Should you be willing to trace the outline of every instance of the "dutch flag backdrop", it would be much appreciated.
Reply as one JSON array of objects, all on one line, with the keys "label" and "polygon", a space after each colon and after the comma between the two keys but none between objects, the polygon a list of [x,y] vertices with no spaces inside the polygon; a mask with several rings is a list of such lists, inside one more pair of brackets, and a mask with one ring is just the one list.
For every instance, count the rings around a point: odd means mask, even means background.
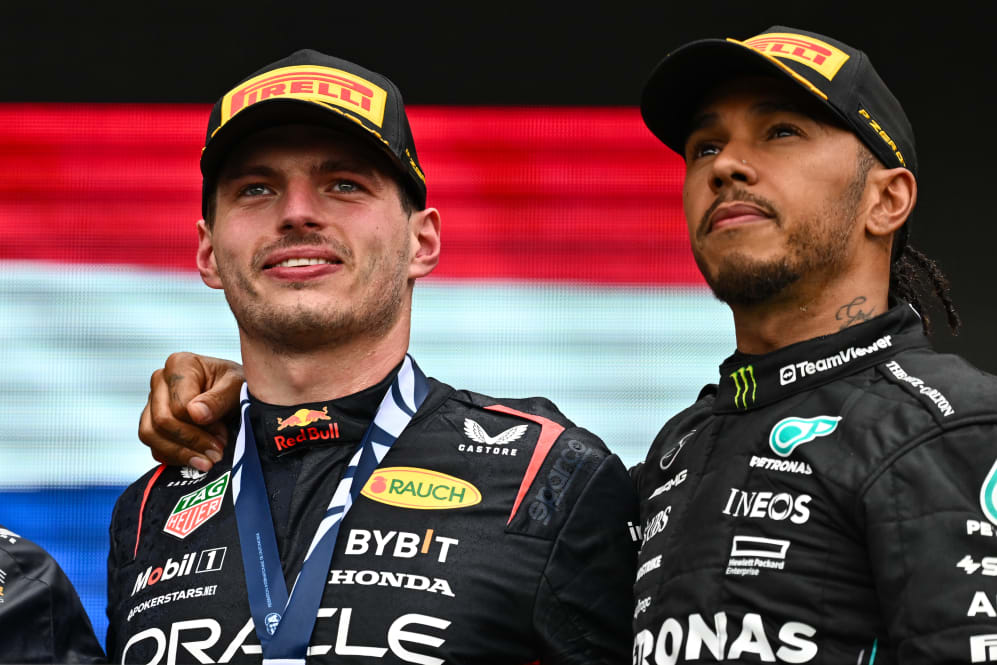
[{"label": "dutch flag backdrop", "polygon": [[[427,375],[459,387],[503,397],[548,396],[570,419],[600,435],[629,465],[639,462],[663,422],[694,399],[703,384],[716,381],[716,365],[734,349],[729,312],[709,294],[690,256],[681,207],[682,163],[647,132],[636,108],[485,108],[413,107],[409,115],[429,189],[429,205],[441,209],[443,252],[438,271],[416,286],[411,352]],[[76,585],[102,642],[106,628],[104,587],[108,523],[113,502],[125,486],[156,464],[135,436],[151,373],[176,349],[238,359],[237,329],[221,292],[203,286],[193,264],[201,196],[198,162],[208,105],[16,105],[0,105],[0,419],[0,523],[49,549]]]}]

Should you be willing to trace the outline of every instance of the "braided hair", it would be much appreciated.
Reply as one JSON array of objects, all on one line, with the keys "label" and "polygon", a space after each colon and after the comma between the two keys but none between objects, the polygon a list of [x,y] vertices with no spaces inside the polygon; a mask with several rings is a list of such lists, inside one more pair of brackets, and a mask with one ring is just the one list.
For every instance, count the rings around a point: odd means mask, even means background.
[{"label": "braided hair", "polygon": [[927,297],[937,299],[945,311],[949,328],[954,335],[958,333],[961,321],[949,294],[950,288],[949,281],[935,261],[907,243],[893,260],[891,266],[889,290],[891,294],[910,303],[921,314],[923,331],[929,335],[932,331],[931,318],[923,305]]}]

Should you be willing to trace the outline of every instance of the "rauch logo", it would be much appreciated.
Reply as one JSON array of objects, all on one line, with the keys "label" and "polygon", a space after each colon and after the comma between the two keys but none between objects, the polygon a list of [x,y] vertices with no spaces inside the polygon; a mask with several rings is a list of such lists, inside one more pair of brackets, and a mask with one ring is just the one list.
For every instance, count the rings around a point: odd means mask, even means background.
[{"label": "rauch logo", "polygon": [[410,467],[389,467],[376,470],[361,491],[362,495],[372,500],[389,505],[405,508],[427,510],[462,508],[474,505],[481,501],[481,493],[473,484],[458,478],[436,471]]}]

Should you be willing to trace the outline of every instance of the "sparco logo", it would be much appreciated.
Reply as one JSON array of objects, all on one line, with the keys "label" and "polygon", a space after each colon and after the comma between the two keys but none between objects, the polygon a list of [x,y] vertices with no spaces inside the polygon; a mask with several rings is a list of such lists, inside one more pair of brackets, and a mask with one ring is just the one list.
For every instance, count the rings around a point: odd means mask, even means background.
[{"label": "sparco logo", "polygon": [[133,596],[140,591],[159,582],[196,573],[211,572],[222,570],[227,547],[221,547],[202,551],[188,553],[176,561],[169,557],[162,566],[150,566],[143,572],[138,575],[131,595]]},{"label": "sparco logo", "polygon": [[734,405],[746,409],[749,403],[754,403],[757,389],[757,385],[752,364],[736,369],[730,376],[734,383],[735,388]]},{"label": "sparco logo", "polygon": [[569,439],[548,474],[545,481],[536,494],[528,509],[531,519],[542,522],[545,526],[549,523],[552,513],[558,511],[564,494],[570,486],[576,472],[581,463],[590,451],[589,447],[577,440]]},{"label": "sparco logo", "polygon": [[[712,615],[713,625],[707,624],[708,620],[698,613],[691,614],[687,617],[669,618],[663,621],[656,636],[651,630],[643,629],[634,637],[632,665],[645,665],[708,660],[724,662],[763,662],[806,663],[814,659],[818,652],[817,643],[811,639],[816,635],[816,628],[802,622],[790,621],[780,626],[770,619],[764,620],[759,613],[747,613],[743,617],[739,631],[736,615],[728,616],[724,610]],[[770,630],[779,629],[773,637],[766,630],[767,625]]]},{"label": "sparco logo", "polygon": [[885,335],[868,346],[860,347],[849,347],[840,351],[833,355],[816,361],[804,361],[784,366],[780,371],[780,385],[784,386],[794,382],[799,378],[805,378],[846,364],[858,358],[884,350],[892,346],[891,335]]}]

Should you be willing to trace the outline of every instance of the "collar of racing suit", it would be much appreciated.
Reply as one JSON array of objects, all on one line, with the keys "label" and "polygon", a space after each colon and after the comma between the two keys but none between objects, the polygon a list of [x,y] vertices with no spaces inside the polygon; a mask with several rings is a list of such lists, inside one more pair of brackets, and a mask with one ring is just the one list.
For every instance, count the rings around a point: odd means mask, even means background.
[{"label": "collar of racing suit", "polygon": [[753,355],[736,352],[721,364],[718,388],[713,410],[718,414],[746,411],[766,406],[793,394],[809,390],[882,362],[904,350],[930,344],[923,332],[919,316],[908,303],[898,302],[885,313],[870,320],[833,334],[797,343],[767,354]]},{"label": "collar of racing suit", "polygon": [[249,415],[258,446],[274,458],[316,447],[337,446],[355,447],[359,443],[400,367],[400,362],[389,374],[376,384],[353,394],[332,400],[287,406],[274,405],[262,402],[250,395],[251,401]]}]

